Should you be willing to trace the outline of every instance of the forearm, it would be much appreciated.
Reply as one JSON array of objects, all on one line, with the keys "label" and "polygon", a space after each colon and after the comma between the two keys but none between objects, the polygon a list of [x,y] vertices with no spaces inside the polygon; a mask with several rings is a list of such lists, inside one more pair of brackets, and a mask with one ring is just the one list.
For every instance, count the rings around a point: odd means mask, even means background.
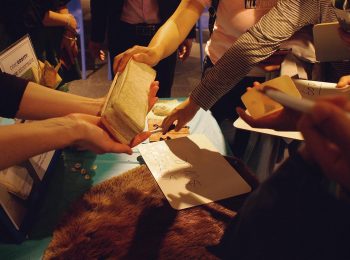
[{"label": "forearm", "polygon": [[81,130],[78,123],[68,117],[57,118],[41,121],[37,121],[28,123],[5,126],[0,127],[0,145],[1,149],[0,164],[0,169],[3,169],[15,164],[19,163],[35,155],[52,150],[63,148],[74,143],[79,137]]},{"label": "forearm", "polygon": [[69,18],[68,17],[68,13],[62,13],[51,11],[47,11],[49,12],[46,12],[43,20],[43,24],[46,26],[66,26],[68,22],[67,22]]},{"label": "forearm", "polygon": [[100,113],[104,100],[102,99],[97,99],[89,98],[58,91],[43,87],[30,81],[25,91],[18,111],[16,117],[23,119],[39,120],[54,117],[63,116],[72,113],[81,113],[93,115],[97,115]]},{"label": "forearm", "polygon": [[158,31],[151,41],[148,46],[156,49],[160,57],[158,58],[162,59],[172,54],[184,40],[187,36],[203,11],[204,7],[195,1],[183,0],[175,12],[168,20]]}]

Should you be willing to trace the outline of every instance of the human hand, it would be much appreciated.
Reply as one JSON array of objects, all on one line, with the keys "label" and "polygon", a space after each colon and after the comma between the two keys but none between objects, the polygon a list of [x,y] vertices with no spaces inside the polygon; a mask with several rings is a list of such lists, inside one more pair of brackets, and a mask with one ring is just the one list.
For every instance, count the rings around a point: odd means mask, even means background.
[{"label": "human hand", "polygon": [[178,59],[184,62],[189,56],[191,51],[193,39],[185,39],[180,45],[178,48]]},{"label": "human hand", "polygon": [[71,127],[72,133],[65,133],[67,134],[78,135],[78,136],[72,145],[80,150],[89,150],[97,154],[108,153],[124,153],[131,154],[132,152],[131,147],[125,144],[121,144],[110,136],[103,126],[100,117],[84,114],[71,114],[66,117],[71,120],[75,127]]},{"label": "human hand", "polygon": [[[157,101],[158,99],[156,96],[156,94],[159,89],[159,82],[157,81],[155,81],[151,83],[149,95],[148,112],[149,112]],[[149,131],[144,131],[146,132],[143,132],[134,137],[130,144],[130,147],[133,147],[139,144],[150,137],[153,134]]]},{"label": "human hand", "polygon": [[350,85],[350,75],[346,75],[346,76],[341,77],[338,82],[336,87],[338,88],[342,88],[347,86]]},{"label": "human hand", "polygon": [[97,58],[102,61],[106,60],[105,59],[105,54],[103,50],[102,49],[102,44],[97,42],[90,41],[88,47],[91,55],[93,59],[97,59]]},{"label": "human hand", "polygon": [[179,131],[183,126],[193,118],[199,109],[200,108],[191,98],[187,98],[187,99],[171,111],[170,115],[165,118],[162,123],[163,134],[165,134],[173,123],[177,121],[175,129],[175,131]]},{"label": "human hand", "polygon": [[121,72],[124,70],[129,60],[132,58],[136,61],[140,62],[145,63],[153,67],[154,66],[160,61],[160,57],[157,52],[154,48],[147,47],[135,45],[135,46],[122,53],[118,55],[114,58],[113,69],[114,73]]},{"label": "human hand", "polygon": [[158,97],[156,97],[157,92],[159,89],[159,82],[157,81],[153,81],[151,84],[150,88],[148,104],[148,112],[149,112],[157,101],[158,99]]},{"label": "human hand", "polygon": [[284,108],[275,112],[259,118],[255,119],[249,115],[241,108],[237,106],[236,111],[241,118],[253,128],[266,128],[273,129],[279,131],[296,131],[297,127],[297,123],[301,115],[299,112],[286,108]]},{"label": "human hand", "polygon": [[[257,128],[268,128],[273,129],[279,131],[295,131],[297,127],[296,126],[299,119],[301,115],[299,112],[286,108],[284,108],[275,112],[259,118],[255,119],[249,115],[241,108],[237,106],[236,111],[240,117],[252,127]],[[253,87],[257,89],[261,89],[263,88],[259,82],[254,82]],[[248,91],[252,88],[248,87]]]},{"label": "human hand", "polygon": [[298,124],[298,127],[301,131],[305,140],[305,146],[301,153],[305,160],[311,160],[319,165],[326,176],[340,184],[348,190],[350,190],[350,120],[344,111],[350,111],[350,103],[345,96],[339,96],[337,97],[331,97],[320,99],[317,101],[310,114],[304,115],[302,117]]},{"label": "human hand", "polygon": [[66,31],[63,36],[61,43],[61,53],[62,51],[61,60],[62,60],[64,65],[68,68],[73,64],[75,63],[75,58],[77,57],[78,53],[77,39],[75,35],[67,31]]}]

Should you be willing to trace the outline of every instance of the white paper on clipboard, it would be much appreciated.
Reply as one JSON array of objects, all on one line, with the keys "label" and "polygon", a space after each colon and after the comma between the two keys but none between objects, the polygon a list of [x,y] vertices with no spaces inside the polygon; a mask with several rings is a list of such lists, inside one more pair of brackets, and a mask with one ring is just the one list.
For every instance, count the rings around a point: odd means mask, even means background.
[{"label": "white paper on clipboard", "polygon": [[140,145],[139,150],[156,181],[172,207],[179,210],[243,194],[251,191],[251,188],[237,172],[214,147],[206,137],[200,134],[169,140]]}]

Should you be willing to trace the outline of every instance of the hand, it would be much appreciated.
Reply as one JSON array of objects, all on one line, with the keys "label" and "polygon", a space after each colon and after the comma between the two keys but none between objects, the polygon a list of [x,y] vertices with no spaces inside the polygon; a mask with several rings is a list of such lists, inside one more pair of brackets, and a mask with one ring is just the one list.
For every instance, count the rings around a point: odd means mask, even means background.
[{"label": "hand", "polygon": [[350,190],[350,119],[346,115],[345,111],[350,111],[350,102],[346,99],[348,98],[340,96],[342,97],[330,97],[318,100],[315,105],[310,114],[302,116],[298,126],[302,133],[305,139],[305,147],[301,154],[306,159],[310,159],[319,165],[326,176],[331,179],[337,182],[348,190]]},{"label": "hand", "polygon": [[267,115],[261,118],[255,119],[249,115],[241,108],[237,106],[236,111],[241,118],[253,128],[266,128],[273,129],[279,131],[296,131],[297,127],[297,123],[301,115],[300,113],[287,108],[283,108],[283,109]]},{"label": "hand", "polygon": [[174,109],[172,111],[169,116],[168,116],[162,121],[163,134],[165,134],[173,123],[177,121],[175,129],[175,131],[179,131],[183,126],[193,118],[199,109],[200,108],[191,98],[187,98],[184,102],[179,105]]},{"label": "hand", "polygon": [[89,44],[89,50],[91,55],[93,59],[97,59],[97,58],[102,61],[106,60],[105,59],[105,54],[103,50],[102,49],[102,44],[97,42],[90,41]]},{"label": "hand", "polygon": [[[159,82],[157,81],[155,81],[151,83],[149,97],[148,112],[149,112],[157,101],[158,99],[156,96],[156,94],[159,89]],[[152,134],[151,132],[147,131],[139,134],[131,141],[130,146],[131,147],[133,147],[139,144],[150,137]]]},{"label": "hand", "polygon": [[[268,128],[273,129],[279,131],[294,131],[297,129],[296,125],[301,115],[299,112],[286,108],[267,115],[263,117],[255,119],[249,115],[241,108],[237,106],[236,111],[240,117],[252,127],[257,128]],[[257,89],[262,89],[262,85],[258,82],[254,82],[253,87]],[[248,91],[249,89],[252,87],[248,87]]]},{"label": "hand", "polygon": [[61,50],[63,55],[61,55],[61,58],[65,66],[68,68],[73,64],[75,63],[75,58],[77,57],[78,53],[78,49],[76,36],[71,33],[67,31],[66,31],[63,36],[61,43]]},{"label": "hand", "polygon": [[157,101],[158,99],[158,97],[156,97],[157,92],[159,89],[159,82],[157,81],[155,81],[151,83],[149,95],[148,106],[148,112],[149,112]]},{"label": "hand", "polygon": [[185,39],[183,43],[182,42],[178,49],[178,59],[182,61],[183,63],[189,56],[191,51],[193,39]]},{"label": "hand", "polygon": [[346,85],[350,85],[350,75],[346,75],[348,76],[344,76],[340,78],[337,84],[337,88],[342,88],[348,86]]},{"label": "hand", "polygon": [[[110,136],[104,128],[101,122],[101,118],[96,116],[89,115],[83,114],[71,114],[66,117],[71,119],[74,123],[78,124],[78,127],[71,128],[75,133],[79,133],[79,137],[72,145],[81,150],[89,150],[97,154],[108,153],[126,153],[131,154],[132,152],[131,148],[127,145],[119,143]],[[69,132],[65,134],[70,134]]]},{"label": "hand", "polygon": [[153,67],[154,66],[160,61],[160,57],[155,49],[149,47],[145,47],[136,45],[135,46],[122,53],[118,55],[114,58],[113,69],[114,73],[121,72],[124,70],[129,60],[129,59],[133,58],[136,61],[140,62],[145,63]]}]

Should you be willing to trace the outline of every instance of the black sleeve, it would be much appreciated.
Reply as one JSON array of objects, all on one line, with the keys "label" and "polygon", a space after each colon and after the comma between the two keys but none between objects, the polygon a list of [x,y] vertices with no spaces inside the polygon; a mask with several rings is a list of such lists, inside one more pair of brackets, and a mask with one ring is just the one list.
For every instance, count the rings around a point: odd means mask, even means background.
[{"label": "black sleeve", "polygon": [[1,91],[0,98],[0,116],[10,118],[14,118],[18,110],[25,90],[28,83],[28,81],[8,74],[0,72],[0,87]]}]

